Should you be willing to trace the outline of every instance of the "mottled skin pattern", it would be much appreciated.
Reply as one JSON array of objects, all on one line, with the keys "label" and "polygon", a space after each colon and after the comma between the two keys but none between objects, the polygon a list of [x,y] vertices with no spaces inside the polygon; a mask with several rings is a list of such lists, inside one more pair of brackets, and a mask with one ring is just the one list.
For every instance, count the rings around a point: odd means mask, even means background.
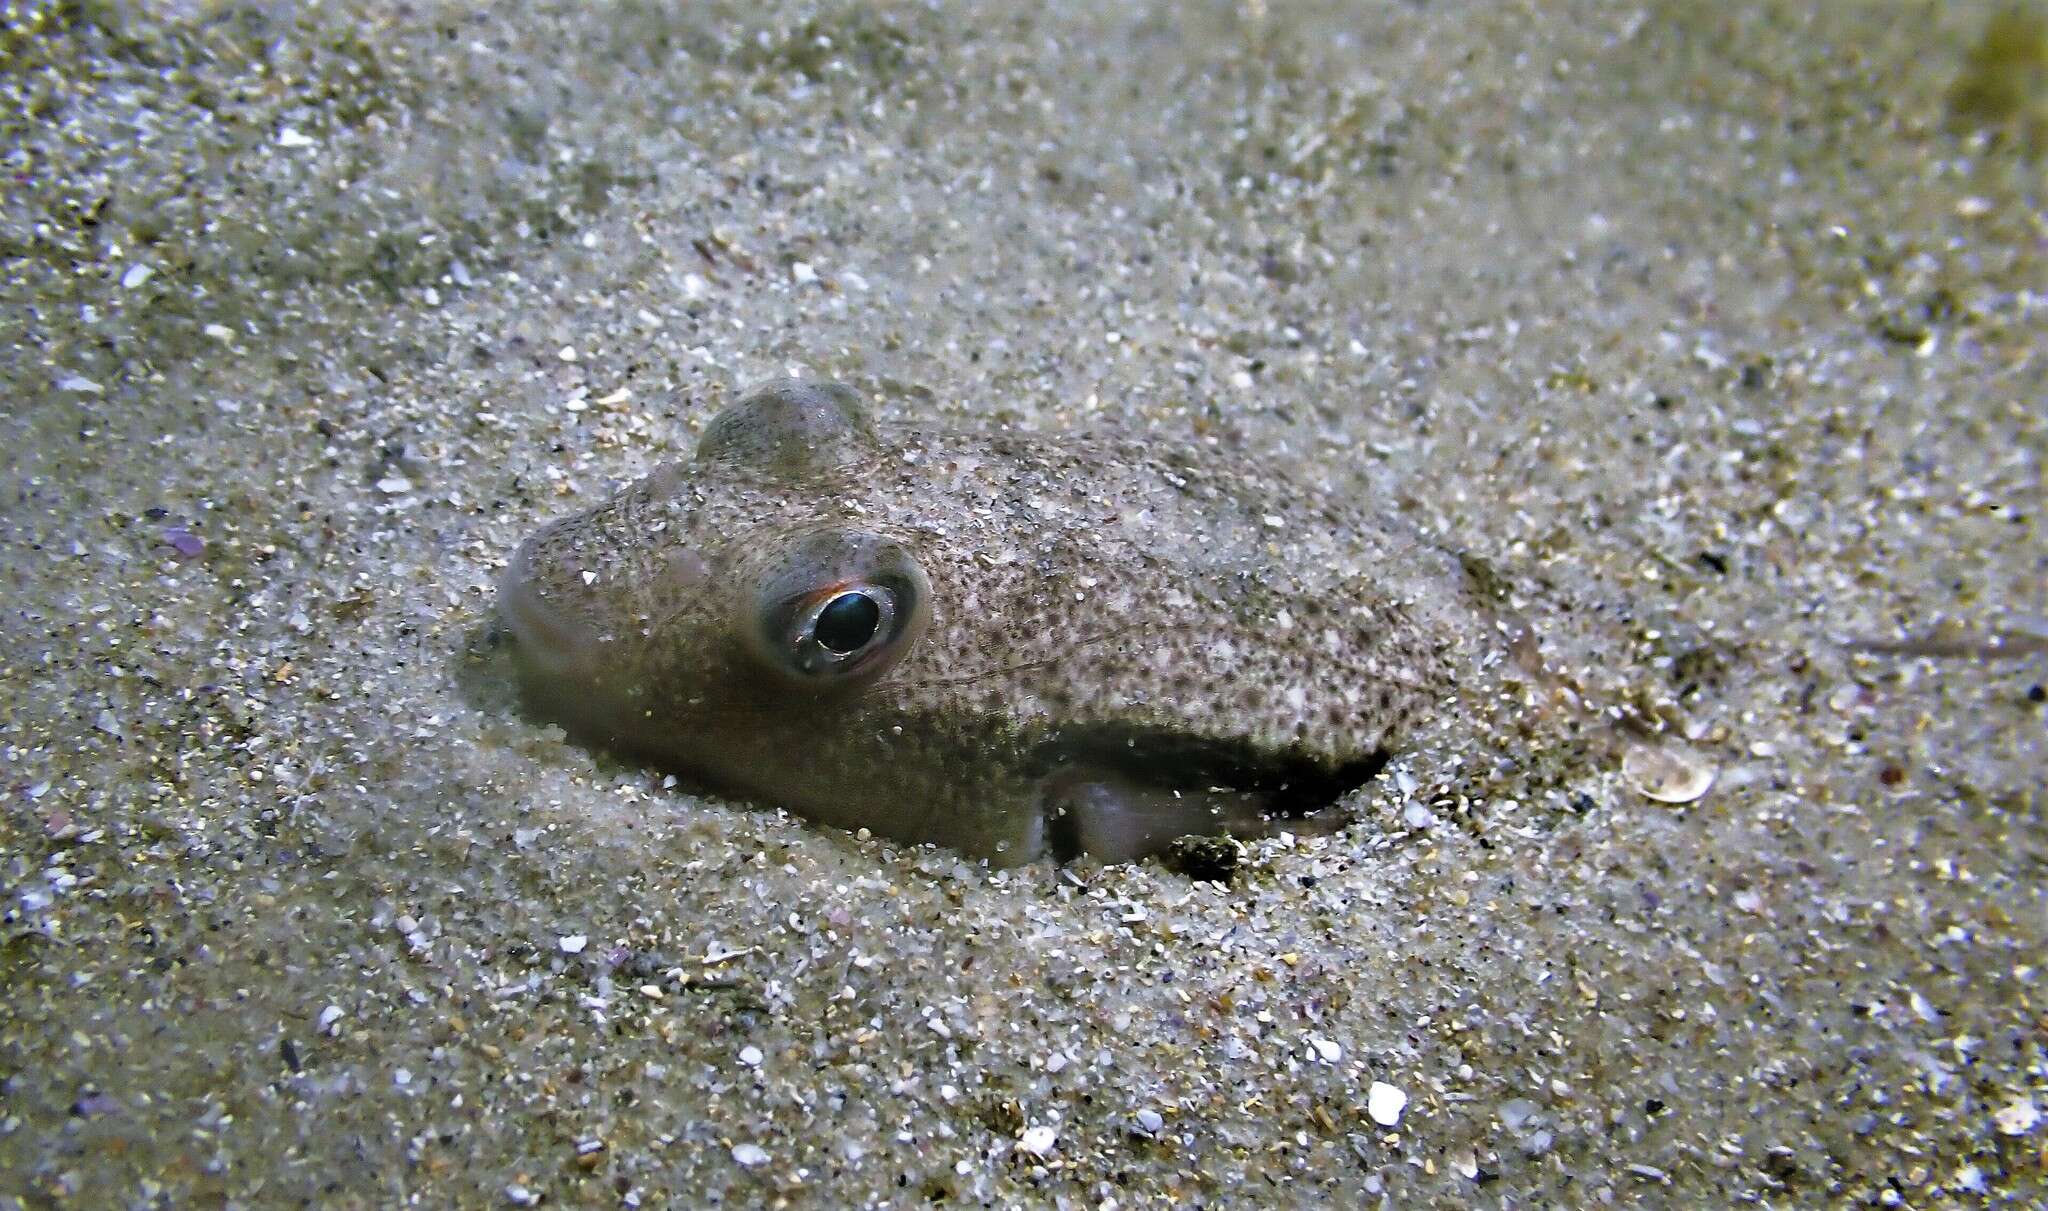
[{"label": "mottled skin pattern", "polygon": [[[1313,812],[1369,775],[1417,717],[1436,709],[1476,660],[1480,624],[1456,558],[1384,524],[1348,500],[1310,494],[1241,455],[1117,434],[958,433],[918,427],[875,433],[849,391],[782,382],[752,393],[713,422],[694,460],[665,467],[597,509],[549,525],[522,547],[504,579],[503,604],[529,700],[588,739],[644,756],[707,783],[835,826],[949,846],[1003,866],[1086,851],[1111,861],[1143,855],[1181,833],[1262,831],[1267,818]],[[813,687],[774,673],[745,635],[759,613],[757,584],[801,535],[838,527],[898,543],[929,579],[929,623],[880,677]]]}]

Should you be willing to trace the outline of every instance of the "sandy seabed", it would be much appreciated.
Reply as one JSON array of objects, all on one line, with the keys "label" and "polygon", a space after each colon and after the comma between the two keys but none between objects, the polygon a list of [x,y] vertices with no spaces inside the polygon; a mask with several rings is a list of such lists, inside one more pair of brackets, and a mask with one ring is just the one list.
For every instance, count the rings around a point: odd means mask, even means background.
[{"label": "sandy seabed", "polygon": [[[2047,623],[2041,34],[2022,19],[2013,96],[1965,89],[1992,5],[865,5],[637,4],[16,6],[0,39],[0,434],[7,451],[0,503],[0,1207],[533,1205],[2038,1206],[2048,1188],[2048,844],[2042,802]],[[671,787],[510,710],[487,644],[495,575],[522,535],[676,455],[736,388],[791,371],[851,382],[887,417],[1056,432],[1108,424],[1283,460],[1314,490],[1361,495],[1498,571],[1558,667],[1657,716],[1717,772],[1706,796],[1677,806],[1645,798],[1583,719],[1500,705],[1421,738],[1353,804],[1359,823],[1335,837],[1262,843],[1230,883],[1197,882],[1157,864],[988,872],[944,852],[887,846]]]}]

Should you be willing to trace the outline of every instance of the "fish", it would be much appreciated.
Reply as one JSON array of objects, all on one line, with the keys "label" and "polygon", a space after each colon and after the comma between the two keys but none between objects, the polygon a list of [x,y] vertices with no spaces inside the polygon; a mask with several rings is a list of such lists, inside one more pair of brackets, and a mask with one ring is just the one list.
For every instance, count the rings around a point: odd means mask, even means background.
[{"label": "fish", "polygon": [[1342,820],[1338,802],[1373,778],[1416,725],[1443,709],[1465,676],[1498,654],[1497,635],[1460,557],[1357,498],[1300,484],[1275,465],[1244,452],[1109,428],[1079,432],[980,431],[913,423],[881,426],[856,390],[825,380],[776,380],[744,394],[704,425],[693,457],[662,466],[600,505],[539,528],[507,563],[497,598],[525,704],[584,742],[672,771],[703,787],[841,829],[948,848],[996,867],[1087,858],[1110,864],[1158,855],[1184,836],[1255,837]]}]

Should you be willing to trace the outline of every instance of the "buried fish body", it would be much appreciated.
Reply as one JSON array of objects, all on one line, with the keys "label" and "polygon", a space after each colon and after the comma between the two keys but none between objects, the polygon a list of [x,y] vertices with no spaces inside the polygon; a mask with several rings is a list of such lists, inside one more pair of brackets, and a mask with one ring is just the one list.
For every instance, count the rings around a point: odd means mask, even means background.
[{"label": "buried fish body", "polygon": [[694,459],[664,467],[596,509],[547,525],[521,548],[505,573],[500,602],[527,700],[576,735],[823,824],[945,845],[1000,866],[1089,855],[1108,862],[1141,858],[1188,834],[1258,835],[1315,816],[1373,775],[1395,743],[1495,647],[1456,557],[1343,500],[1318,495],[1243,456],[1126,435],[976,434],[921,428],[878,431],[852,390],[835,384],[783,380],[743,396],[707,425]]}]

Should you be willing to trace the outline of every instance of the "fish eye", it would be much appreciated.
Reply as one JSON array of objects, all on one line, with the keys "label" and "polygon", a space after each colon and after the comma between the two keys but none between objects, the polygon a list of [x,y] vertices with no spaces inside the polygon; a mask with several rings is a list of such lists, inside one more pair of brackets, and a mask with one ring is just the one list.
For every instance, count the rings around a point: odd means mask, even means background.
[{"label": "fish eye", "polygon": [[834,583],[807,593],[792,615],[786,648],[790,668],[808,677],[819,678],[862,671],[865,658],[888,641],[896,612],[897,592],[880,584],[847,585]]},{"label": "fish eye", "polygon": [[747,627],[755,657],[783,676],[808,684],[829,685],[869,681],[887,671],[905,655],[921,633],[928,616],[929,587],[923,573],[908,551],[892,540],[864,532],[831,530],[806,535],[775,554],[757,582],[752,626]]},{"label": "fish eye", "polygon": [[812,628],[812,638],[826,650],[843,656],[855,652],[872,640],[879,630],[886,613],[878,598],[885,592],[864,589],[841,593],[828,601],[820,611]]}]

